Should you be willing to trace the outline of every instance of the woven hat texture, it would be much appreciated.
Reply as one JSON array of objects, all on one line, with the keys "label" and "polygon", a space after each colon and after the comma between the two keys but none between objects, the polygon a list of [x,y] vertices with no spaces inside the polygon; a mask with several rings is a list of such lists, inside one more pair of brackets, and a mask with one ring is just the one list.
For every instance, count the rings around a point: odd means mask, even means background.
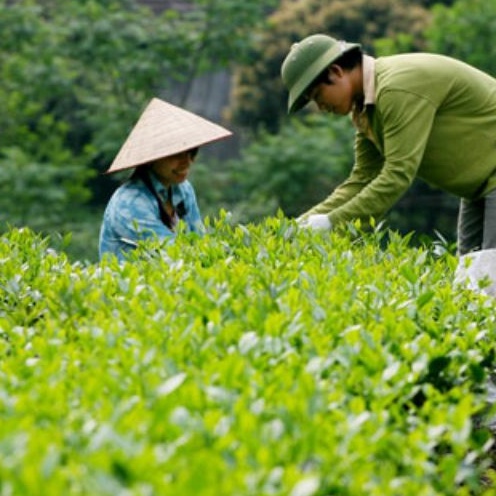
[{"label": "woven hat texture", "polygon": [[106,174],[111,173],[135,167],[182,152],[231,136],[232,132],[223,127],[195,114],[157,98],[153,98],[148,104],[117,154]]}]

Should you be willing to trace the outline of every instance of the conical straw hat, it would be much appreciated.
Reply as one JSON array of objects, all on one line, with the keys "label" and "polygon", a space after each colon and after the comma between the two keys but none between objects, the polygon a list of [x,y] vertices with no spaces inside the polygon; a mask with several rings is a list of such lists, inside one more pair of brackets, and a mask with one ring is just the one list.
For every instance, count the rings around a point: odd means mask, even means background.
[{"label": "conical straw hat", "polygon": [[157,98],[153,98],[146,107],[107,171],[107,174],[139,166],[155,160],[177,154],[232,135],[232,132],[197,115]]}]

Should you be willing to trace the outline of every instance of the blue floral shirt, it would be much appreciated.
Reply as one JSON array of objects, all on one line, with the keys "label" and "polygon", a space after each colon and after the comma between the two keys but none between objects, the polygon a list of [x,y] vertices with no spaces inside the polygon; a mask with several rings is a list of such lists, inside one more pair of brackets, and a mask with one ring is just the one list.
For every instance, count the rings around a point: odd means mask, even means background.
[{"label": "blue floral shirt", "polygon": [[[106,253],[113,253],[122,261],[125,257],[125,253],[135,248],[138,241],[152,238],[160,240],[174,240],[176,234],[162,222],[157,199],[140,178],[129,180],[120,186],[113,194],[105,210],[100,232],[99,249],[100,259]],[[185,181],[172,187],[172,204],[175,208],[183,201],[185,213],[181,218],[186,225],[187,230],[192,232],[203,233],[204,229],[196,199],[194,188],[189,181]],[[150,177],[155,190],[164,202],[168,199],[168,191],[151,172]]]}]

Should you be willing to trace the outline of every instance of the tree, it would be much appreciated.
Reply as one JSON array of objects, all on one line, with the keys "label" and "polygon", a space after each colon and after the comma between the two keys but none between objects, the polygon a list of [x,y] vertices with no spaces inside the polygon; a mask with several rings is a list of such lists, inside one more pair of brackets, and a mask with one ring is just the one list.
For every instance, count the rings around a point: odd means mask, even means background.
[{"label": "tree", "polygon": [[426,32],[426,38],[430,50],[458,58],[496,76],[496,47],[494,43],[494,34],[496,30],[496,0],[457,0],[450,9],[442,5],[438,5],[433,8],[433,17],[432,24]]},{"label": "tree", "polygon": [[192,8],[188,9],[182,16],[176,17],[176,31],[181,32],[187,31],[188,35],[182,44],[184,56],[185,71],[177,71],[174,77],[187,83],[179,100],[179,104],[183,104],[187,101],[192,83],[197,76],[224,67],[230,68],[235,64],[242,64],[248,60],[254,30],[264,28],[266,16],[272,10],[279,0],[260,0],[256,2],[248,2],[237,0],[197,0],[192,2]]}]

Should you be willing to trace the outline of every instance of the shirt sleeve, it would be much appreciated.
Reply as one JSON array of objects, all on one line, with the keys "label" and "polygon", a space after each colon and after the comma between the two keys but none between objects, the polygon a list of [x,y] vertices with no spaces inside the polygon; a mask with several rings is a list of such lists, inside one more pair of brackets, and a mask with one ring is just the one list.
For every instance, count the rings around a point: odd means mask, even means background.
[{"label": "shirt sleeve", "polygon": [[429,138],[437,108],[427,99],[418,94],[402,91],[390,90],[383,93],[377,101],[376,108],[376,118],[382,123],[383,153],[374,153],[358,138],[355,156],[355,165],[349,179],[329,198],[323,202],[327,210],[320,213],[328,213],[333,225],[356,219],[367,221],[372,217],[376,219],[382,217],[409,188],[416,176]]}]

